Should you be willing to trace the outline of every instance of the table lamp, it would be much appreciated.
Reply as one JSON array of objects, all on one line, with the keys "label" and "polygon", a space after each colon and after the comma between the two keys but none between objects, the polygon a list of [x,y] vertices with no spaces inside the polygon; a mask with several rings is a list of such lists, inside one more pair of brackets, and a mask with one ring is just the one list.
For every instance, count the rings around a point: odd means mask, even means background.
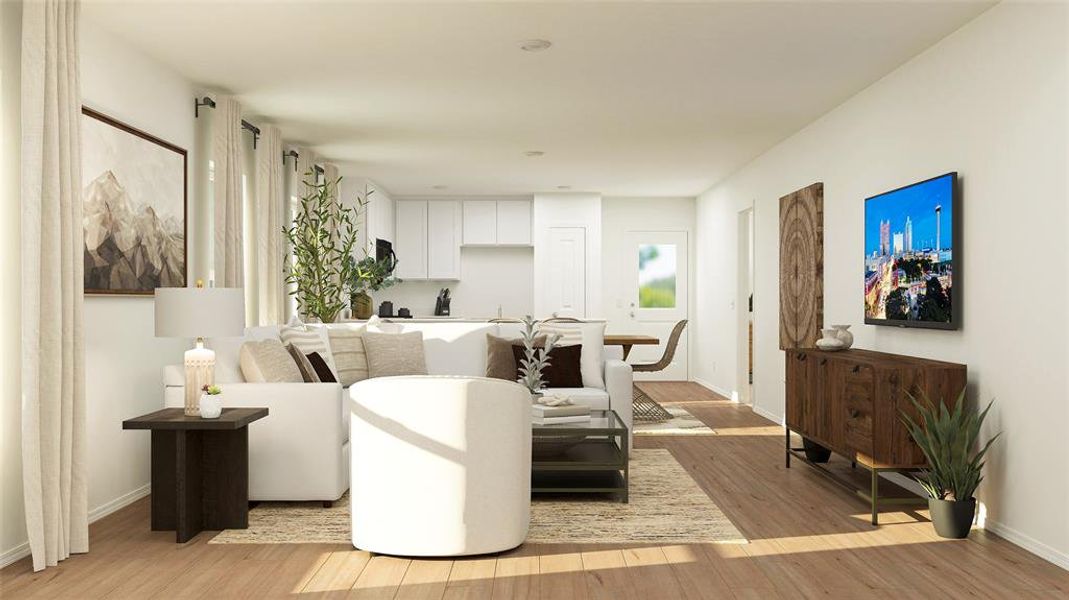
[{"label": "table lamp", "polygon": [[185,376],[185,416],[195,416],[199,414],[199,397],[203,386],[214,384],[215,351],[204,347],[204,337],[238,337],[244,335],[245,323],[244,293],[242,288],[205,288],[199,280],[195,288],[178,287],[160,288],[155,289],[155,337],[196,338],[196,347],[186,351],[184,356]]}]

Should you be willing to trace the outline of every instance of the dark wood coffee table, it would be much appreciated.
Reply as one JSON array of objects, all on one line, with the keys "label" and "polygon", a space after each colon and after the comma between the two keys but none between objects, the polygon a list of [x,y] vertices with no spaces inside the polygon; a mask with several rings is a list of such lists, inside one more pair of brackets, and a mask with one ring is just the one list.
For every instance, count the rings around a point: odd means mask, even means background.
[{"label": "dark wood coffee table", "polygon": [[[532,493],[613,493],[624,503],[628,503],[629,481],[628,428],[613,410],[596,409],[591,411],[591,419],[587,422],[546,425],[532,424],[532,436],[534,457],[532,461]],[[557,445],[566,447],[560,451],[539,452],[539,445],[551,447]]]},{"label": "dark wood coffee table", "polygon": [[177,543],[183,543],[195,537],[199,531],[248,528],[248,424],[268,415],[268,408],[224,408],[220,417],[215,419],[185,416],[182,408],[172,408],[158,411],[124,421],[122,429],[151,430],[151,530],[156,531],[175,530]]}]

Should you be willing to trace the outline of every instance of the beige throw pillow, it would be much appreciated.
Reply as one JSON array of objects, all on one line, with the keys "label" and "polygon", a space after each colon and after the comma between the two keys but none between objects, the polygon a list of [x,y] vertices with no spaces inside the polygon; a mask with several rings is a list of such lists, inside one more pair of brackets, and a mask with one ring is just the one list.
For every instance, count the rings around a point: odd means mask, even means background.
[{"label": "beige throw pillow", "polygon": [[279,340],[269,339],[270,340],[244,342],[239,353],[239,361],[244,380],[251,383],[286,382],[304,382],[304,379],[293,358]]},{"label": "beige throw pillow", "polygon": [[372,332],[368,331],[361,337],[365,347],[370,378],[378,377],[412,375],[427,375],[422,332],[418,331],[397,334]]},{"label": "beige throw pillow", "polygon": [[286,349],[290,354],[297,366],[303,378],[304,382],[309,383],[316,383],[320,382],[319,377],[309,359],[301,351],[291,344],[287,344]]},{"label": "beige throw pillow", "polygon": [[291,344],[306,356],[314,352],[319,354],[326,362],[337,380],[338,374],[329,344],[328,329],[322,326],[308,327],[296,317],[293,317],[289,323],[280,328],[279,334],[283,345]]},{"label": "beige throw pillow", "polygon": [[356,329],[348,329],[328,328],[330,345],[338,375],[338,381],[345,387],[369,377],[369,369],[363,336],[366,332],[366,328],[362,327]]}]

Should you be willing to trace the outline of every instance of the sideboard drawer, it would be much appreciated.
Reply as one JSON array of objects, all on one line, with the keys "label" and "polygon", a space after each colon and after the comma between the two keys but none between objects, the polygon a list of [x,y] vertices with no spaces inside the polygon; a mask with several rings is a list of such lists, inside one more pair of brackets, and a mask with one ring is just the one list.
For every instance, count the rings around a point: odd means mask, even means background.
[{"label": "sideboard drawer", "polygon": [[874,373],[869,365],[854,365],[846,364],[843,379],[842,414],[844,437],[844,443],[850,449],[872,457],[874,450],[873,436],[874,420],[873,396],[874,386]]}]

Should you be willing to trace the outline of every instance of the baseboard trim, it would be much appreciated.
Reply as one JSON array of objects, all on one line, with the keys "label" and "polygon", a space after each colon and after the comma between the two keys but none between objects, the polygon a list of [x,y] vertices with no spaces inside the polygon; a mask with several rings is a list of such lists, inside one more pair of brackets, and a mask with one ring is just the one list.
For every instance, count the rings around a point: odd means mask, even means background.
[{"label": "baseboard trim", "polygon": [[779,425],[783,425],[783,417],[780,415],[771,412],[755,404],[752,406],[752,410],[757,414]]},{"label": "baseboard trim", "polygon": [[0,555],[0,569],[1,569],[22,559],[30,554],[30,550],[28,541],[22,543]]},{"label": "baseboard trim", "polygon": [[[89,511],[88,518],[88,523],[93,523],[149,495],[151,491],[151,485],[147,484]],[[0,554],[0,570],[30,555],[28,540]]]},{"label": "baseboard trim", "polygon": [[88,518],[88,523],[93,523],[149,495],[151,491],[151,484],[147,484],[89,511]]},{"label": "baseboard trim", "polygon": [[1014,529],[987,518],[984,524],[984,529],[1063,569],[1069,571],[1069,555]]},{"label": "baseboard trim", "polygon": [[698,384],[712,392],[725,398],[726,399],[730,399],[733,397],[731,392],[723,389],[705,380],[695,377],[691,379],[691,381]]}]

